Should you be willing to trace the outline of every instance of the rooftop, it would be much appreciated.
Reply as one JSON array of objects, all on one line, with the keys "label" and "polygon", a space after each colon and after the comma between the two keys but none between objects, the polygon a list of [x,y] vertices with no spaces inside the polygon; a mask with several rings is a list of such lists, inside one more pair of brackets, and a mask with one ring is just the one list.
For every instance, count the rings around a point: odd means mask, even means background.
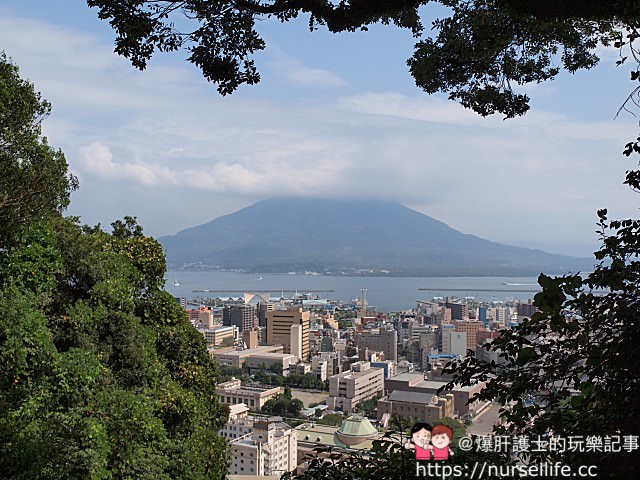
[{"label": "rooftop", "polygon": [[388,401],[403,402],[418,404],[430,404],[434,396],[435,395],[421,392],[408,391],[394,390],[388,397]]},{"label": "rooftop", "polygon": [[337,429],[336,427],[307,423],[296,428],[297,439],[299,443],[311,443],[315,445],[330,446],[346,449],[369,450],[373,447],[372,442],[375,439],[368,439],[363,442],[356,445],[350,446],[342,442],[336,435]]}]

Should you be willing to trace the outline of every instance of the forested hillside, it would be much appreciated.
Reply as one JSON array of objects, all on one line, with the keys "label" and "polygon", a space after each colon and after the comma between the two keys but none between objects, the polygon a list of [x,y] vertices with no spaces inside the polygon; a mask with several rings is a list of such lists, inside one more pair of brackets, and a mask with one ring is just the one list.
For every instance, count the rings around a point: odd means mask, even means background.
[{"label": "forested hillside", "polygon": [[78,182],[68,171],[63,153],[50,147],[41,133],[41,121],[49,115],[51,106],[36,93],[32,85],[19,77],[18,69],[3,53],[0,57],[0,478],[47,479],[99,479],[108,478],[189,479],[222,478],[226,471],[226,445],[216,432],[225,423],[228,410],[218,402],[214,389],[218,373],[207,352],[202,336],[192,327],[176,301],[164,289],[165,260],[159,243],[145,235],[132,217],[114,223],[111,234],[99,227],[88,227],[62,215]]}]

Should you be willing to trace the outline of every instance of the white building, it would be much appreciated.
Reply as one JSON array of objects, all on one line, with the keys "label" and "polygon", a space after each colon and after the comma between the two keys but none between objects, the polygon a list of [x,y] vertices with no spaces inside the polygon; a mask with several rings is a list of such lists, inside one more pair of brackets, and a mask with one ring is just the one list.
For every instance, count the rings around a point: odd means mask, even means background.
[{"label": "white building", "polygon": [[458,355],[461,357],[465,357],[467,353],[467,332],[461,332],[451,331],[451,329],[447,329],[442,332],[442,353],[447,354]]},{"label": "white building", "polygon": [[326,358],[319,356],[314,356],[311,363],[312,371],[315,376],[322,381],[327,380],[328,376],[329,366],[329,362]]},{"label": "white building", "polygon": [[220,436],[230,441],[250,434],[253,430],[254,417],[249,415],[249,407],[244,403],[229,405],[229,418],[225,427],[218,432]]},{"label": "white building", "polygon": [[330,395],[327,399],[327,405],[332,409],[336,409],[351,413],[359,403],[365,400],[372,399],[382,395],[384,388],[384,370],[380,368],[371,368],[370,362],[357,362],[351,365],[351,370],[329,378]]},{"label": "white building", "polygon": [[297,466],[297,437],[294,429],[278,419],[255,421],[253,425],[253,433],[238,438],[230,442],[233,458],[229,471],[229,475],[252,475],[257,476],[280,475],[295,470]]}]

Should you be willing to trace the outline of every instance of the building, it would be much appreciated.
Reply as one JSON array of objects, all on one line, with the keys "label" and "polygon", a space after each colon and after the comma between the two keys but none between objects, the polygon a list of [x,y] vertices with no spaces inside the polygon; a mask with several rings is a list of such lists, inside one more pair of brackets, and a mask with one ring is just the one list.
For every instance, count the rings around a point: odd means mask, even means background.
[{"label": "building", "polygon": [[259,330],[255,328],[253,329],[243,331],[242,336],[243,341],[247,349],[257,348],[259,344]]},{"label": "building", "polygon": [[386,361],[387,360],[397,361],[398,357],[397,350],[398,334],[392,325],[385,325],[380,329],[379,333],[357,333],[355,336],[355,345],[360,349],[368,348],[369,350],[376,351],[384,351]]},{"label": "building", "polygon": [[373,449],[373,441],[382,439],[384,434],[377,431],[368,419],[354,415],[347,418],[339,428],[315,423],[306,423],[296,427],[298,451],[298,472],[307,468],[308,456],[316,454],[315,448],[330,447],[335,452],[359,451],[364,453]]},{"label": "building", "polygon": [[381,361],[371,362],[371,367],[379,368],[383,369],[385,379],[396,375],[397,362],[387,360]]},{"label": "building", "polygon": [[290,368],[289,372],[290,374],[294,374],[305,375],[309,373],[312,373],[312,364],[306,363],[296,363],[298,364],[291,365]]},{"label": "building", "polygon": [[284,353],[292,353],[294,349],[299,355],[298,360],[304,362],[308,360],[309,354],[310,312],[298,308],[294,309],[267,311],[266,316],[267,331],[266,342],[269,345],[282,345],[284,348]]},{"label": "building", "polygon": [[211,328],[198,328],[198,330],[204,337],[208,348],[216,346],[233,346],[235,338],[235,326],[218,326]]},{"label": "building", "polygon": [[386,413],[392,418],[398,416],[406,421],[421,422],[431,423],[441,418],[454,416],[454,394],[449,394],[441,395],[431,394],[414,391],[409,391],[395,390],[385,397],[379,400],[377,404],[377,417],[380,421]]},{"label": "building", "polygon": [[175,297],[174,295],[174,298],[183,310],[186,310],[187,302],[187,301],[186,297]]},{"label": "building", "polygon": [[454,302],[449,302],[448,299],[444,307],[451,309],[451,320],[454,321],[458,320],[459,321],[468,319],[468,307],[466,303]]},{"label": "building", "polygon": [[[463,357],[467,355],[467,334],[464,332],[453,331],[453,329],[446,329],[442,331],[442,345],[441,352],[445,354],[459,355],[459,356]],[[475,344],[473,349],[475,352]]]},{"label": "building", "polygon": [[533,305],[530,298],[527,303],[519,303],[516,305],[518,321],[520,322],[526,318],[531,318],[532,315],[538,311],[538,308]]},{"label": "building", "polygon": [[339,352],[333,351],[335,352],[321,352],[313,357],[312,358],[312,367],[313,365],[313,358],[319,357],[316,362],[327,361],[327,376],[325,380],[330,376],[342,373],[342,354]]},{"label": "building", "polygon": [[253,430],[254,417],[249,414],[250,408],[244,403],[229,405],[229,418],[225,427],[218,432],[218,435],[230,441],[237,438],[242,437],[252,432]]},{"label": "building", "polygon": [[329,389],[330,395],[327,399],[327,404],[331,410],[340,410],[351,413],[360,402],[378,397],[382,395],[384,388],[384,369],[372,368],[369,362],[357,362],[351,365],[351,369],[341,374],[335,375],[329,378]]},{"label": "building", "polygon": [[476,357],[478,361],[483,362],[488,364],[492,362],[498,367],[507,363],[507,359],[500,356],[502,352],[501,350],[490,351],[486,348],[482,347],[492,342],[494,338],[487,338],[483,339],[481,343],[479,342],[476,348]]},{"label": "building", "polygon": [[478,412],[484,408],[488,402],[479,400],[472,400],[475,394],[480,392],[485,386],[484,382],[471,386],[456,386],[450,390],[438,392],[441,387],[445,387],[448,383],[447,379],[431,380],[425,379],[423,373],[403,373],[390,378],[385,381],[385,389],[391,394],[396,391],[415,392],[422,394],[438,395],[438,397],[448,394],[452,394],[454,402],[454,416],[472,418]]},{"label": "building", "polygon": [[484,327],[483,322],[476,320],[464,320],[462,321],[454,321],[455,331],[458,332],[462,332],[466,333],[466,338],[467,342],[466,349],[474,351],[478,342],[478,334]]},{"label": "building", "polygon": [[[303,351],[303,325],[299,324],[294,324],[290,326],[290,353],[296,356],[299,361],[306,361],[308,358],[308,351],[306,356]],[[310,340],[308,336],[307,338],[308,342]]]},{"label": "building", "polygon": [[332,352],[334,349],[333,344],[334,346],[334,340],[332,336],[331,336],[326,335],[321,338],[319,350],[321,352]]},{"label": "building", "polygon": [[502,324],[509,327],[510,319],[510,310],[508,306],[497,306],[491,307],[487,309],[487,317],[495,323]]},{"label": "building", "polygon": [[485,329],[488,325],[487,324],[487,306],[485,305],[480,305],[478,308],[478,320],[482,322]]},{"label": "building", "polygon": [[318,355],[313,357],[312,358],[311,366],[311,370],[315,377],[322,381],[326,381],[329,376],[329,359]]},{"label": "building", "polygon": [[216,386],[216,394],[218,395],[220,402],[229,405],[243,403],[249,407],[251,411],[260,411],[266,402],[270,399],[283,392],[283,387],[265,388],[242,386],[239,379],[232,378],[230,381],[221,383]]},{"label": "building", "polygon": [[297,359],[294,355],[281,353],[268,352],[251,355],[247,359],[247,367],[250,373],[254,373],[260,370],[270,371],[285,376],[289,376],[291,366],[296,364]]},{"label": "building", "polygon": [[228,326],[236,325],[240,332],[253,329],[256,323],[256,309],[254,305],[241,305],[228,305],[223,308],[223,325]]},{"label": "building", "polygon": [[295,470],[297,466],[297,438],[296,431],[276,417],[271,419],[257,421],[253,422],[253,432],[242,437],[234,439],[230,443],[233,459],[229,468],[228,475],[250,475],[257,476],[280,475]]},{"label": "building", "polygon": [[218,364],[230,366],[234,368],[242,368],[247,361],[247,366],[251,357],[268,353],[276,353],[283,354],[283,348],[280,344],[275,346],[260,346],[250,349],[234,350],[216,351],[212,353],[214,358]]}]

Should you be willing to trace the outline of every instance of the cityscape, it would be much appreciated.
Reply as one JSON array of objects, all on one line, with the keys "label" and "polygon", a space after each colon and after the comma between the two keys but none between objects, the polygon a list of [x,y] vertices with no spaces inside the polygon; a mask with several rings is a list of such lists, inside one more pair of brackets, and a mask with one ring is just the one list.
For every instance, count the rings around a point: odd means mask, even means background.
[{"label": "cityscape", "polygon": [[635,480],[640,470],[640,167],[640,1],[402,0],[23,0],[0,3],[0,480],[351,480],[579,478]]},{"label": "cityscape", "polygon": [[231,297],[198,297],[199,305],[192,305],[193,300],[182,297],[176,299],[187,313],[194,328],[203,335],[209,352],[219,366],[223,380],[215,387],[220,401],[229,407],[229,420],[219,434],[229,441],[232,458],[228,475],[279,476],[286,472],[304,470],[307,456],[317,447],[333,447],[339,451],[366,450],[389,429],[396,431],[419,420],[434,423],[446,418],[458,422],[474,434],[489,435],[498,419],[499,406],[473,398],[484,386],[483,381],[471,386],[447,386],[453,378],[443,370],[450,362],[459,361],[470,353],[482,361],[499,365],[504,361],[499,351],[488,351],[486,346],[503,332],[515,327],[538,310],[530,301],[480,302],[472,298],[435,298],[417,303],[415,308],[399,312],[380,312],[368,305],[365,287],[351,304],[329,301],[313,293],[301,293],[289,296],[249,292]]}]

